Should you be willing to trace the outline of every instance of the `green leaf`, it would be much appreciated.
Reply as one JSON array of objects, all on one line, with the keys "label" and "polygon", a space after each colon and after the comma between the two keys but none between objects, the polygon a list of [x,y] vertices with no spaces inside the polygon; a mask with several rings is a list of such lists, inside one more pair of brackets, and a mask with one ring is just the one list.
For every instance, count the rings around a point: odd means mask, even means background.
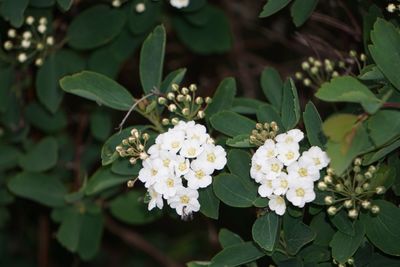
[{"label": "green leaf", "polygon": [[363,165],[370,165],[375,162],[381,159],[387,155],[400,147],[400,140],[398,140],[376,151],[364,155]]},{"label": "green leaf", "polygon": [[0,146],[0,171],[8,170],[9,169],[13,168],[18,164],[18,160],[20,156],[20,151],[16,148],[14,146],[2,144]]},{"label": "green leaf", "polygon": [[29,150],[28,150],[26,154],[20,156],[19,160],[19,164],[25,171],[34,172],[40,172],[48,170],[55,166],[57,162],[58,158],[58,145],[56,140],[52,137],[46,137],[36,144]]},{"label": "green leaf", "polygon": [[232,38],[228,19],[222,10],[211,5],[208,5],[204,8],[207,8],[208,18],[207,22],[201,26],[194,25],[188,21],[182,16],[174,16],[172,20],[173,25],[178,37],[181,41],[184,44],[191,50],[199,54],[206,54],[204,55],[219,53],[223,53],[231,49],[232,43]]},{"label": "green leaf", "polygon": [[306,104],[305,110],[303,114],[303,119],[305,126],[309,143],[313,146],[318,146],[322,148],[325,146],[326,140],[326,139],[322,131],[322,121],[320,116],[316,108],[312,102],[311,101]]},{"label": "green leaf", "polygon": [[315,95],[317,97],[322,100],[329,102],[345,102],[360,103],[363,107],[368,113],[375,113],[379,109],[383,102],[375,96],[365,85],[360,82],[355,78],[348,76],[344,76],[340,77],[334,78],[329,82],[323,84]]},{"label": "green leaf", "polygon": [[347,235],[354,236],[355,234],[355,230],[353,222],[348,216],[346,212],[343,210],[342,210],[335,215],[329,217],[331,221],[336,228],[343,233]]},{"label": "green leaf", "polygon": [[39,173],[31,173],[23,172],[14,177],[9,180],[8,185],[9,190],[17,196],[29,199],[50,207],[57,207],[65,205],[64,196],[67,192],[66,188],[64,186],[58,178]]},{"label": "green leaf", "polygon": [[172,84],[177,84],[179,85],[182,81],[186,73],[186,68],[183,68],[176,70],[168,74],[162,82],[160,86],[160,92],[165,93],[163,94],[170,92],[172,89]]},{"label": "green leaf", "polygon": [[36,80],[36,90],[39,101],[51,112],[55,113],[60,106],[63,96],[63,92],[59,85],[59,80],[62,76],[80,71],[85,68],[85,62],[79,55],[72,51],[68,50],[60,50],[49,55],[37,73]]},{"label": "green leaf", "polygon": [[103,224],[104,224],[102,215],[99,213],[92,214],[79,210],[75,207],[69,207],[63,210],[62,221],[56,235],[57,240],[67,249],[72,252],[77,252],[82,259],[88,260],[94,257],[100,246],[103,229]]},{"label": "green leaf", "polygon": [[[321,266],[316,263],[331,261],[331,254],[329,250],[325,247],[320,246],[318,245],[312,244],[308,246],[307,246],[300,251],[299,254],[305,264],[310,264],[305,266]],[[315,263],[315,265],[314,265],[309,263]]]},{"label": "green leaf", "polygon": [[252,235],[255,242],[261,247],[267,251],[273,251],[277,242],[279,225],[279,216],[273,212],[269,212],[264,215],[258,218],[253,225],[252,230]]},{"label": "green leaf", "polygon": [[57,3],[62,10],[65,11],[69,10],[71,7],[73,3],[73,0],[57,0]]},{"label": "green leaf", "polygon": [[23,24],[24,20],[24,14],[25,10],[28,6],[29,0],[3,0],[0,7],[1,14],[5,20],[9,21],[12,26],[19,28]]},{"label": "green leaf", "polygon": [[224,228],[223,228],[219,231],[218,238],[220,243],[223,248],[226,248],[230,246],[239,244],[244,243],[243,239],[240,236],[229,230]]},{"label": "green leaf", "polygon": [[283,87],[283,96],[281,110],[281,117],[283,126],[287,130],[294,128],[300,120],[300,106],[298,97],[297,90],[294,83],[290,78],[285,83]]},{"label": "green leaf", "polygon": [[376,147],[380,147],[387,144],[392,140],[400,136],[400,112],[395,110],[381,110],[372,116],[367,120],[367,127],[371,138]]},{"label": "green leaf", "polygon": [[250,134],[255,127],[256,122],[251,120],[246,117],[230,111],[223,111],[215,114],[209,119],[213,128],[222,133],[231,137],[233,137],[242,134]]},{"label": "green leaf", "polygon": [[400,229],[398,223],[400,220],[400,209],[393,204],[389,202],[382,200],[378,200],[373,203],[379,206],[380,210],[378,214],[374,216],[369,213],[361,213],[361,220],[366,226],[366,234],[368,238],[374,245],[385,253],[391,255],[396,256],[400,256],[400,249],[399,245],[400,241]]},{"label": "green leaf", "polygon": [[140,78],[144,93],[148,94],[154,89],[160,89],[161,82],[164,62],[165,49],[166,39],[166,35],[165,30],[163,26],[157,26],[154,30],[146,39],[143,43],[142,48],[140,54]]},{"label": "green leaf", "polygon": [[276,13],[282,9],[292,1],[290,0],[267,0],[267,2],[264,6],[262,11],[259,16],[260,17],[262,18],[270,16]]},{"label": "green leaf", "polygon": [[123,175],[137,176],[139,172],[142,167],[142,164],[140,163],[133,165],[130,163],[128,158],[119,158],[113,162],[111,166],[111,171],[116,174]]},{"label": "green leaf", "polygon": [[397,71],[400,67],[400,33],[398,28],[394,24],[384,20],[385,19],[378,18],[374,25],[373,32],[372,30],[371,35],[372,45],[369,46],[369,50],[375,62],[379,68],[383,73],[396,88],[400,91],[400,78]]},{"label": "green leaf", "polygon": [[252,242],[246,242],[230,246],[224,249],[214,256],[211,261],[210,267],[232,267],[251,262],[256,260],[264,256],[265,256],[264,252],[260,249]]},{"label": "green leaf", "polygon": [[[264,94],[272,105],[278,110],[281,110],[282,101],[283,97],[283,87],[284,85],[279,73],[273,68],[265,68],[262,73],[261,76],[261,86]],[[283,2],[285,1],[281,1],[279,2]]]},{"label": "green leaf", "polygon": [[250,181],[250,175],[251,157],[249,153],[243,150],[235,149],[231,149],[228,154],[227,161],[228,168],[231,173],[236,175],[243,179],[243,180]]},{"label": "green leaf", "polygon": [[233,101],[236,94],[236,82],[234,78],[228,77],[230,78],[225,78],[219,85],[212,99],[212,103],[210,103],[205,111],[207,118],[209,118],[213,115],[221,111],[228,110],[232,107]]},{"label": "green leaf", "polygon": [[60,84],[63,90],[69,93],[77,95],[87,99],[95,101],[100,104],[102,104],[111,108],[124,111],[129,110],[134,103],[134,100],[131,94],[123,87],[114,81],[103,75],[88,71],[84,71],[70,76],[67,76],[61,79]]},{"label": "green leaf", "polygon": [[92,135],[98,140],[101,141],[105,141],[110,134],[112,130],[112,123],[110,114],[102,110],[98,110],[91,114],[90,119],[90,127]]},{"label": "green leaf", "polygon": [[152,222],[156,220],[160,217],[161,213],[159,210],[154,211],[149,211],[146,204],[143,201],[144,197],[144,193],[136,190],[134,190],[119,196],[110,202],[110,211],[113,216],[118,219],[125,223],[134,224],[144,224]]},{"label": "green leaf", "polygon": [[286,251],[291,255],[296,255],[299,250],[308,243],[315,239],[316,233],[308,226],[301,221],[302,220],[292,218],[290,215],[286,214],[283,218],[283,228],[285,241],[287,246]]},{"label": "green leaf", "polygon": [[67,126],[67,117],[64,111],[60,110],[54,114],[51,114],[40,105],[35,102],[31,102],[25,110],[25,117],[30,124],[39,129],[47,133],[54,133],[59,131],[63,129]]},{"label": "green leaf", "polygon": [[206,216],[213,219],[217,220],[219,216],[219,209],[220,201],[216,196],[214,192],[212,187],[208,187],[199,190],[199,199],[198,199],[201,206],[200,207],[200,212],[204,214]]},{"label": "green leaf", "polygon": [[358,118],[356,115],[350,114],[334,114],[334,115],[330,117],[323,123],[322,127],[324,134],[328,137],[333,141],[338,143],[342,142],[346,135],[350,133],[355,126],[356,121],[357,122]]},{"label": "green leaf", "polygon": [[241,114],[256,114],[259,107],[265,104],[265,102],[255,99],[248,98],[242,97],[235,97],[233,101],[231,111]]},{"label": "green leaf", "polygon": [[316,233],[316,237],[312,243],[318,245],[323,246],[328,246],[335,232],[335,230],[331,225],[327,219],[327,216],[322,212],[313,217],[310,224],[310,228]]},{"label": "green leaf", "polygon": [[131,176],[123,175],[119,175],[115,173],[111,172],[111,168],[109,167],[102,167],[97,170],[89,180],[85,189],[85,193],[88,195],[93,195],[98,193],[109,188],[120,185],[133,178]]},{"label": "green leaf", "polygon": [[266,122],[269,123],[273,121],[275,121],[281,131],[284,131],[285,129],[282,123],[281,116],[280,118],[279,112],[275,107],[269,104],[265,104],[261,106],[260,105],[257,111],[257,121],[262,123]]},{"label": "green leaf", "polygon": [[293,19],[294,24],[295,24],[297,28],[304,24],[311,15],[316,7],[319,1],[320,0],[295,0],[292,6],[291,7],[291,15]]},{"label": "green leaf", "polygon": [[116,37],[121,31],[125,23],[126,19],[125,13],[121,10],[112,8],[103,4],[93,6],[85,10],[77,16],[74,19],[69,26],[67,33],[68,44],[73,48],[80,50],[87,50],[95,48],[108,43]]},{"label": "green leaf", "polygon": [[330,242],[330,246],[332,249],[332,257],[340,263],[344,264],[348,259],[352,257],[360,245],[364,237],[365,233],[364,225],[360,222],[358,220],[355,224],[355,235],[348,235],[340,231],[336,232],[336,233],[333,237],[332,241]]},{"label": "green leaf", "polygon": [[250,143],[250,138],[249,134],[240,134],[242,135],[238,135],[232,138],[227,139],[226,144],[226,145],[237,148],[247,148],[254,147],[254,145]]},{"label": "green leaf", "polygon": [[230,206],[235,207],[243,208],[252,206],[257,197],[257,190],[253,190],[249,188],[247,183],[243,179],[236,175],[226,173],[222,173],[214,178],[213,187],[214,191],[216,195],[221,201]]},{"label": "green leaf", "polygon": [[11,88],[13,83],[14,77],[14,70],[11,66],[9,67],[1,67],[0,70],[0,112],[4,112],[6,111],[9,104],[10,104],[8,100],[9,100],[12,90]]}]

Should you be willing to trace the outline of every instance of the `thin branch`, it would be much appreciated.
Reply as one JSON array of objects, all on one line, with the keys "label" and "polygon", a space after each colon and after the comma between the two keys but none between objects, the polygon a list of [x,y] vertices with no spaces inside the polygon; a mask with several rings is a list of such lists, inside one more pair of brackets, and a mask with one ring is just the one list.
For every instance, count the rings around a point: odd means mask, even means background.
[{"label": "thin branch", "polygon": [[314,12],[311,17],[312,20],[326,24],[342,31],[354,37],[357,41],[360,40],[360,36],[359,36],[357,31],[343,23],[339,20],[321,13],[315,12]]},{"label": "thin branch", "polygon": [[169,257],[146,240],[139,234],[131,230],[120,225],[114,221],[109,217],[107,217],[105,225],[108,230],[109,231],[121,239],[126,243],[144,252],[150,256],[160,264],[160,266],[171,267],[182,267],[184,266]]}]

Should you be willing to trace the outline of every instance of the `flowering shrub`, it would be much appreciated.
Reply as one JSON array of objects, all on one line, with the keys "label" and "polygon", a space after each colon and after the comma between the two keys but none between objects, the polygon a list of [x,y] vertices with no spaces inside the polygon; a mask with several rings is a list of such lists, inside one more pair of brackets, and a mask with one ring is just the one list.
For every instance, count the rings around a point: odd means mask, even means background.
[{"label": "flowering shrub", "polygon": [[[0,266],[131,266],[284,266],[400,266],[400,157],[400,79],[398,74],[400,58],[399,1],[368,1],[266,0],[262,5],[256,1],[156,0],[113,0],[95,1],[51,0],[0,0]],[[185,86],[188,80],[197,82]]]}]

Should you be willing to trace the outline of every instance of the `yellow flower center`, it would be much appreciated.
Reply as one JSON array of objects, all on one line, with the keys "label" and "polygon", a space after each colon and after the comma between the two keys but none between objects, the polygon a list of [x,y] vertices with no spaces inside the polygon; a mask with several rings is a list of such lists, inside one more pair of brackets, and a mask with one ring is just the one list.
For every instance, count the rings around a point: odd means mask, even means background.
[{"label": "yellow flower center", "polygon": [[274,163],[272,164],[271,165],[271,170],[274,172],[279,172],[280,171],[280,167],[279,164],[275,163]]},{"label": "yellow flower center", "polygon": [[302,177],[304,177],[308,176],[308,172],[307,169],[303,168],[301,168],[298,170],[298,174]]},{"label": "yellow flower center", "polygon": [[190,200],[190,198],[186,195],[180,197],[180,202],[183,204],[188,204]]},{"label": "yellow flower center", "polygon": [[165,159],[163,160],[163,164],[165,167],[169,167],[170,161],[169,159]]},{"label": "yellow flower center", "polygon": [[261,165],[256,164],[255,169],[258,171],[260,171],[262,167],[261,166]]},{"label": "yellow flower center", "polygon": [[288,151],[290,152],[286,153],[286,155],[285,155],[288,160],[292,160],[294,157],[294,153],[292,151]]},{"label": "yellow flower center", "polygon": [[282,205],[284,203],[284,199],[281,197],[277,197],[276,200],[277,204]]},{"label": "yellow flower center", "polygon": [[267,153],[267,158],[269,158],[274,157],[274,153],[275,154],[273,150],[268,150]]},{"label": "yellow flower center", "polygon": [[176,141],[175,141],[171,143],[171,147],[175,149],[176,148],[178,148],[180,144],[180,142]]},{"label": "yellow flower center", "polygon": [[216,157],[214,153],[210,153],[208,154],[207,155],[207,161],[212,162],[210,163],[214,163],[216,159]]},{"label": "yellow flower center", "polygon": [[188,152],[189,156],[195,156],[196,152],[196,149],[192,147],[188,149]]},{"label": "yellow flower center", "polygon": [[201,170],[199,170],[195,172],[195,175],[197,179],[202,179],[205,175],[205,173]]},{"label": "yellow flower center", "polygon": [[167,187],[172,188],[170,187],[174,187],[174,180],[172,178],[168,178],[166,181]]},{"label": "yellow flower center", "polygon": [[318,157],[314,157],[316,158],[313,158],[315,165],[320,165],[321,163],[320,159]]},{"label": "yellow flower center", "polygon": [[281,180],[280,185],[282,188],[287,188],[288,186],[288,181],[286,180]]},{"label": "yellow flower center", "polygon": [[296,195],[299,197],[304,197],[305,193],[304,189],[300,188],[296,189]]},{"label": "yellow flower center", "polygon": [[156,169],[152,169],[151,171],[151,175],[154,176],[156,176],[158,172]]},{"label": "yellow flower center", "polygon": [[180,171],[184,171],[188,168],[187,167],[185,162],[181,162],[178,167]]},{"label": "yellow flower center", "polygon": [[291,136],[288,136],[287,138],[286,136],[285,143],[290,143],[294,142],[293,138]]}]

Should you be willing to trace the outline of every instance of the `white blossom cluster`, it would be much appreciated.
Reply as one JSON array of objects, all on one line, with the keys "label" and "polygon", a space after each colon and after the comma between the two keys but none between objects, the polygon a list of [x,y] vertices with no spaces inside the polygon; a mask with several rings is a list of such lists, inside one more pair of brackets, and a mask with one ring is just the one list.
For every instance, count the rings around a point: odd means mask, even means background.
[{"label": "white blossom cluster", "polygon": [[273,139],[267,139],[264,144],[258,148],[252,158],[252,164],[250,172],[251,176],[257,183],[261,184],[257,190],[260,196],[269,198],[269,208],[274,211],[279,215],[284,215],[286,208],[286,203],[284,197],[295,206],[302,208],[305,204],[314,200],[316,196],[314,190],[314,182],[320,178],[320,170],[324,168],[329,164],[330,160],[325,152],[315,145],[300,155],[300,148],[299,143],[304,137],[303,132],[297,128],[284,133],[280,134]]},{"label": "white blossom cluster", "polygon": [[143,182],[148,191],[150,199],[147,209],[151,210],[156,207],[162,209],[164,205],[164,199],[170,207],[176,210],[177,214],[183,217],[190,215],[193,212],[199,211],[200,207],[198,189],[208,187],[212,182],[212,175],[214,171],[223,169],[227,162],[225,149],[218,145],[214,145],[213,140],[206,131],[206,127],[193,121],[186,122],[180,121],[177,125],[157,137],[154,144],[148,150],[149,157],[143,161],[143,167],[139,173],[138,179]]}]

